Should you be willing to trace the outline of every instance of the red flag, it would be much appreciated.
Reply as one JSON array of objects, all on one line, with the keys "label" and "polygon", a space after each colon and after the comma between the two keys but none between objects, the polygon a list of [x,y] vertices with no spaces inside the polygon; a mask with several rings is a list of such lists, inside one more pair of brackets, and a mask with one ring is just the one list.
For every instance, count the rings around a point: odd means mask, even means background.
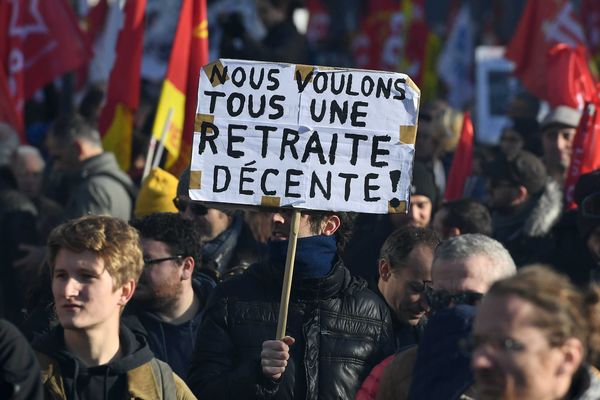
[{"label": "red flag", "polygon": [[507,48],[506,57],[515,62],[515,73],[521,80],[524,86],[532,93],[538,97],[545,98],[547,92],[546,87],[547,79],[556,79],[548,75],[547,56],[548,52],[555,44],[563,43],[574,48],[585,43],[581,26],[574,13],[570,0],[529,0],[513,37]]},{"label": "red flag", "polygon": [[461,134],[457,148],[454,154],[445,191],[445,201],[460,199],[463,195],[466,179],[471,175],[472,171],[474,132],[473,126],[469,112],[465,112]]},{"label": "red flag", "polygon": [[197,100],[199,74],[202,66],[208,64],[209,58],[207,13],[206,8],[206,0],[188,0],[182,2],[178,26],[175,36],[168,68],[162,90],[152,135],[157,139],[160,138],[169,110],[173,109],[173,117],[164,146],[169,152],[167,167],[172,174],[177,176],[188,167],[190,162]]},{"label": "red flag", "polygon": [[[582,109],[586,102],[592,102],[598,99],[598,93],[594,79],[591,73],[586,58],[587,53],[585,47],[581,46],[573,48],[564,44],[558,44],[551,49],[548,54],[548,76],[553,78],[547,80],[546,88],[547,92],[545,98],[553,108],[560,105],[566,105],[576,109]],[[555,77],[561,77],[557,80]]]},{"label": "red flag", "polygon": [[66,0],[42,1],[12,0],[0,2],[0,54],[0,61],[7,76],[7,84],[12,100],[16,107],[19,124],[22,131],[24,102],[39,89],[56,78],[83,65],[91,55],[91,48],[78,26],[76,16]]},{"label": "red flag", "polygon": [[128,170],[131,160],[131,146],[133,123],[133,115],[139,103],[140,81],[140,73],[143,44],[144,14],[147,0],[129,0],[125,2],[122,28],[119,33],[116,46],[116,58],[111,70],[105,104],[101,112],[99,123],[99,129],[102,136],[105,150],[114,152],[117,159],[122,169]]},{"label": "red flag", "polygon": [[600,113],[598,109],[600,102],[594,103],[586,103],[573,143],[572,158],[567,174],[565,185],[565,205],[566,209],[571,209],[576,208],[573,195],[575,186],[578,180],[581,175],[595,170],[600,168]]}]

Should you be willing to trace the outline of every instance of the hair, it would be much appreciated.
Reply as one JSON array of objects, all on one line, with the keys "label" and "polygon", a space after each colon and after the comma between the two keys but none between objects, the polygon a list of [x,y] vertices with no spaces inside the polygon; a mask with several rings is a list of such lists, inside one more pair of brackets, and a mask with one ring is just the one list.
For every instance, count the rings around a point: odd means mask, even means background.
[{"label": "hair", "polygon": [[516,275],[496,282],[492,285],[486,296],[505,296],[514,295],[535,305],[538,309],[531,317],[531,321],[534,326],[544,331],[549,343],[554,346],[562,344],[569,338],[578,338],[584,347],[584,356],[588,362],[596,365],[600,354],[600,288],[594,284],[586,292],[575,287],[567,277],[544,265],[530,265],[519,270]]},{"label": "hair", "polygon": [[52,272],[54,271],[56,258],[61,249],[66,249],[78,253],[88,251],[94,253],[103,260],[106,269],[113,279],[115,290],[131,279],[138,281],[143,268],[143,256],[139,236],[136,230],[124,221],[114,217],[89,215],[66,222],[53,229],[49,236],[47,244],[48,252],[48,261]]},{"label": "hair", "polygon": [[380,252],[380,259],[385,259],[389,261],[392,269],[399,268],[405,259],[409,255],[412,250],[418,246],[425,246],[433,250],[439,245],[440,239],[436,232],[429,229],[410,226],[406,226],[396,230],[389,235],[382,246]]},{"label": "hair", "polygon": [[32,156],[39,162],[43,169],[45,165],[45,161],[40,152],[36,147],[29,145],[19,145],[15,150],[13,154],[13,158],[14,162],[18,161],[20,157]]},{"label": "hair", "polygon": [[349,241],[352,235],[354,228],[354,222],[357,214],[349,212],[316,211],[309,210],[305,210],[301,212],[310,216],[309,221],[311,229],[315,232],[318,232],[321,224],[324,219],[335,214],[340,220],[340,225],[335,234],[338,252],[342,252]]},{"label": "hair", "polygon": [[437,248],[434,255],[434,265],[437,260],[442,259],[448,261],[462,260],[472,256],[481,255],[487,257],[491,262],[494,270],[488,271],[488,277],[490,283],[500,279],[506,278],[516,273],[516,266],[508,250],[498,241],[482,234],[465,234],[459,236],[453,237],[442,242]]},{"label": "hair", "polygon": [[492,221],[490,213],[484,205],[474,200],[467,198],[451,201],[442,205],[441,209],[444,209],[448,212],[443,220],[443,227],[448,228],[456,227],[461,230],[461,234],[474,233],[482,234],[490,237],[492,233]]},{"label": "hair", "polygon": [[102,143],[99,132],[79,114],[68,114],[58,118],[51,126],[49,134],[61,144],[65,145],[73,143],[76,139],[82,139],[98,147],[102,147]]},{"label": "hair", "polygon": [[176,213],[153,213],[138,219],[130,220],[130,225],[137,229],[141,238],[154,240],[165,243],[168,247],[172,255],[181,255],[185,257],[193,257],[196,268],[200,268],[202,246],[201,237],[201,233],[197,225],[193,222],[185,219]]}]

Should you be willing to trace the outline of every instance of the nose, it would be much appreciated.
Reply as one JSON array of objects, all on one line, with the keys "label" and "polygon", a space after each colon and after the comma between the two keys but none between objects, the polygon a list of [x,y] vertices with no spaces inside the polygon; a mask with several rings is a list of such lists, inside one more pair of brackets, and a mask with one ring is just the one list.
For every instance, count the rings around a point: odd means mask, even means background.
[{"label": "nose", "polygon": [[285,222],[285,218],[283,214],[279,213],[272,213],[271,217],[271,221],[274,223],[279,223],[283,224]]},{"label": "nose", "polygon": [[419,220],[419,209],[413,205],[411,205],[410,210],[410,215],[411,219],[416,221]]},{"label": "nose", "polygon": [[482,369],[487,369],[493,367],[493,361],[490,354],[485,348],[485,346],[480,346],[473,349],[471,357],[471,366],[473,370]]},{"label": "nose", "polygon": [[188,205],[186,205],[184,211],[180,211],[180,213],[183,219],[193,221],[195,216],[191,209],[191,208],[188,203]]},{"label": "nose", "polygon": [[64,284],[63,289],[63,293],[65,298],[69,298],[78,296],[80,290],[79,285],[79,284],[75,279],[69,278],[68,278]]}]

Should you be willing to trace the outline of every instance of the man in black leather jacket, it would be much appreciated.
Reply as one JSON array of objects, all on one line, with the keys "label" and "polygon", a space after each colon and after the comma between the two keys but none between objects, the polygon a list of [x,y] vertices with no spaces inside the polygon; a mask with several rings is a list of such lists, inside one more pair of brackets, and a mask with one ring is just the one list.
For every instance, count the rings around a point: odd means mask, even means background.
[{"label": "man in black leather jacket", "polygon": [[390,314],[384,301],[368,289],[365,281],[352,276],[336,254],[348,239],[352,221],[345,213],[317,212],[302,213],[301,219],[286,333],[284,340],[274,340],[277,322],[291,214],[282,211],[273,214],[272,238],[269,243],[268,261],[253,265],[243,274],[222,283],[209,303],[204,320],[200,328],[188,382],[197,397],[215,399],[352,399],[369,370],[386,356],[394,352],[394,340]]}]

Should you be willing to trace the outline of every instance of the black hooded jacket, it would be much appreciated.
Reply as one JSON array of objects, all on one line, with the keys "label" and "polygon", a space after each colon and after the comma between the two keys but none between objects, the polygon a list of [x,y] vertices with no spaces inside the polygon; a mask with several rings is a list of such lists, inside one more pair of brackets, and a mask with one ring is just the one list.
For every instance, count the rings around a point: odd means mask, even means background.
[{"label": "black hooded jacket", "polygon": [[128,329],[122,325],[120,329],[121,357],[101,366],[87,367],[78,359],[68,352],[65,346],[62,326],[58,326],[54,328],[45,336],[39,339],[33,346],[35,350],[58,362],[67,400],[73,400],[85,399],[90,400],[122,399],[127,390],[127,372],[151,361],[154,357],[144,339],[135,335]]},{"label": "black hooded jacket", "polygon": [[352,399],[369,371],[386,356],[393,353],[395,346],[390,316],[387,306],[377,295],[369,290],[365,281],[354,276],[338,261],[329,274],[321,278],[303,278],[294,274],[287,324],[287,334],[297,339],[290,349],[290,358],[282,379],[277,382],[267,380],[262,373],[260,359],[262,343],[275,337],[284,270],[265,264],[256,264],[241,275],[224,282],[216,288],[200,328],[188,383],[195,395],[202,399]]}]

